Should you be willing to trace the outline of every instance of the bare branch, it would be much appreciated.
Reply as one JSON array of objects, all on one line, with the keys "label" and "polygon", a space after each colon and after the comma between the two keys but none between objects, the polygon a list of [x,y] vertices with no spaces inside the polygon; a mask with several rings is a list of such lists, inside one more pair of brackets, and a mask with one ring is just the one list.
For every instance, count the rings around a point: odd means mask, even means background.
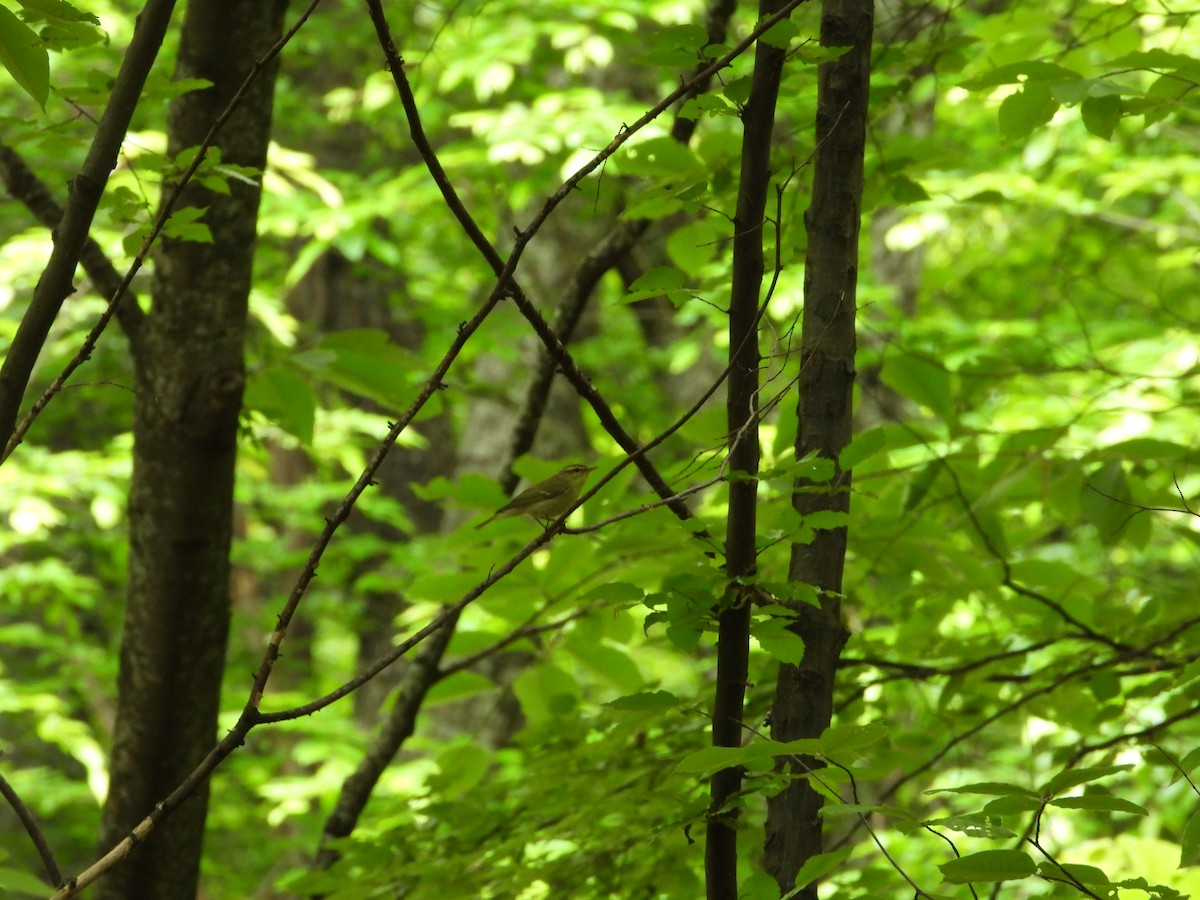
[{"label": "bare branch", "polygon": [[63,882],[62,874],[50,846],[32,813],[24,803],[7,779],[0,775],[0,793],[8,802],[22,824],[38,852],[51,882],[54,886],[60,886]]},{"label": "bare branch", "polygon": [[[85,241],[111,171],[115,168],[121,146],[144,85],[166,32],[175,5],[174,0],[148,0],[139,16],[107,104],[80,172],[71,182],[69,201],[55,232],[54,248],[0,370],[0,440],[11,447],[19,408],[35,364],[61,306],[73,290],[72,281]],[[4,459],[12,451],[6,448]]]}]

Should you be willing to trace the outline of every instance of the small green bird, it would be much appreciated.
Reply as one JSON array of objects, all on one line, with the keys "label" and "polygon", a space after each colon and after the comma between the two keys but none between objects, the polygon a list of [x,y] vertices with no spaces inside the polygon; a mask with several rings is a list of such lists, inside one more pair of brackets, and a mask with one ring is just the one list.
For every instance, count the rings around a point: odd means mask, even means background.
[{"label": "small green bird", "polygon": [[487,519],[475,526],[477,531],[496,519],[521,515],[526,515],[542,523],[565,514],[576,501],[588,476],[596,467],[574,464],[564,468],[554,475],[530,487],[519,493]]}]

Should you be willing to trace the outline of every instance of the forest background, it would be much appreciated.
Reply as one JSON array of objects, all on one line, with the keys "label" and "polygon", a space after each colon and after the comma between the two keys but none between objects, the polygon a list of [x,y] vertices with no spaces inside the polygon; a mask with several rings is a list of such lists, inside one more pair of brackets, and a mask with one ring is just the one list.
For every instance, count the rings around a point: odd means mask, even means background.
[{"label": "forest background", "polygon": [[[1173,897],[1200,891],[1197,604],[1200,348],[1197,10],[1163,2],[689,2],[222,2],[0,1],[0,170],[8,195],[0,211],[0,562],[0,893],[72,896],[76,876],[104,897],[809,897]],[[581,509],[547,529],[522,518],[471,529],[511,493],[575,461],[597,466]]]}]

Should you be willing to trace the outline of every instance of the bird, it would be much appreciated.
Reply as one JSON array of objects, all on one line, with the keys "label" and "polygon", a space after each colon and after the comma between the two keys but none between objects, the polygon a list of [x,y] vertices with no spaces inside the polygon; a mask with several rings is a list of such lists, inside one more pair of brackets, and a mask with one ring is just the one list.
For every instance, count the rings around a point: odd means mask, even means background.
[{"label": "bird", "polygon": [[588,476],[596,467],[572,463],[546,479],[533,485],[519,493],[487,519],[475,526],[476,531],[495,520],[513,516],[525,515],[544,523],[565,514],[576,501]]}]

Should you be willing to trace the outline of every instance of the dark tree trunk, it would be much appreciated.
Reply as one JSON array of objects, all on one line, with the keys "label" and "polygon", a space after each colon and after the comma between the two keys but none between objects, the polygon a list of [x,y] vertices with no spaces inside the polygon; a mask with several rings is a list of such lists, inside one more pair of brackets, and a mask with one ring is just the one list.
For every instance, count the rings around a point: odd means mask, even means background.
[{"label": "dark tree trunk", "polygon": [[[756,503],[759,462],[758,407],[760,352],[757,338],[758,314],[763,276],[763,220],[771,180],[770,151],[775,112],[785,52],[760,41],[756,49],[751,91],[742,115],[743,135],[738,201],[735,217],[729,323],[730,370],[727,393],[730,474],[737,477],[730,480],[726,540],[726,574],[731,587],[723,600],[718,625],[717,668],[712,729],[713,746],[740,746],[743,734],[743,708],[748,672],[751,591],[747,588],[755,573],[757,556]],[[711,782],[711,801],[705,851],[706,890],[709,900],[736,900],[738,893],[736,806],[731,806],[741,788],[743,773],[739,766],[715,772]],[[782,0],[761,0],[758,17],[767,17],[782,7]]]},{"label": "dark tree trunk", "polygon": [[[229,618],[229,564],[237,429],[243,386],[243,341],[260,191],[257,186],[231,179],[229,196],[190,185],[182,201],[185,206],[208,207],[203,219],[212,232],[213,244],[165,240],[157,255],[151,311],[146,320],[136,366],[134,467],[130,492],[129,597],[121,653],[118,714],[101,842],[106,851],[188,774],[214,743]],[[191,0],[183,27],[177,76],[209,79],[214,87],[183,95],[171,105],[168,148],[172,154],[199,144],[255,63],[279,36],[286,0]],[[208,792],[201,790],[98,886],[101,897],[191,900],[196,896]],[[252,85],[217,141],[223,162],[262,168],[270,131],[275,66],[269,65]]]},{"label": "dark tree trunk", "polygon": [[[851,46],[851,50],[835,62],[822,65],[819,70],[813,196],[806,218],[808,241],[802,333],[802,364],[798,409],[797,459],[814,451],[833,461],[850,441],[855,348],[856,286],[873,11],[873,0],[823,0],[820,42],[826,46]],[[820,609],[798,603],[792,629],[804,640],[805,650],[801,665],[781,665],[772,713],[772,737],[781,741],[817,737],[831,722],[835,670],[847,635],[841,621],[841,596],[847,528],[819,530],[810,545],[794,545],[789,578],[821,589]],[[800,865],[822,851],[821,797],[802,779],[769,800],[764,864],[784,892],[793,888]],[[831,483],[819,485],[799,481],[792,503],[802,516],[825,510],[849,512],[850,472],[837,470]],[[783,765],[798,776],[820,764],[817,760],[784,761]],[[815,884],[797,896],[816,900]]]}]

